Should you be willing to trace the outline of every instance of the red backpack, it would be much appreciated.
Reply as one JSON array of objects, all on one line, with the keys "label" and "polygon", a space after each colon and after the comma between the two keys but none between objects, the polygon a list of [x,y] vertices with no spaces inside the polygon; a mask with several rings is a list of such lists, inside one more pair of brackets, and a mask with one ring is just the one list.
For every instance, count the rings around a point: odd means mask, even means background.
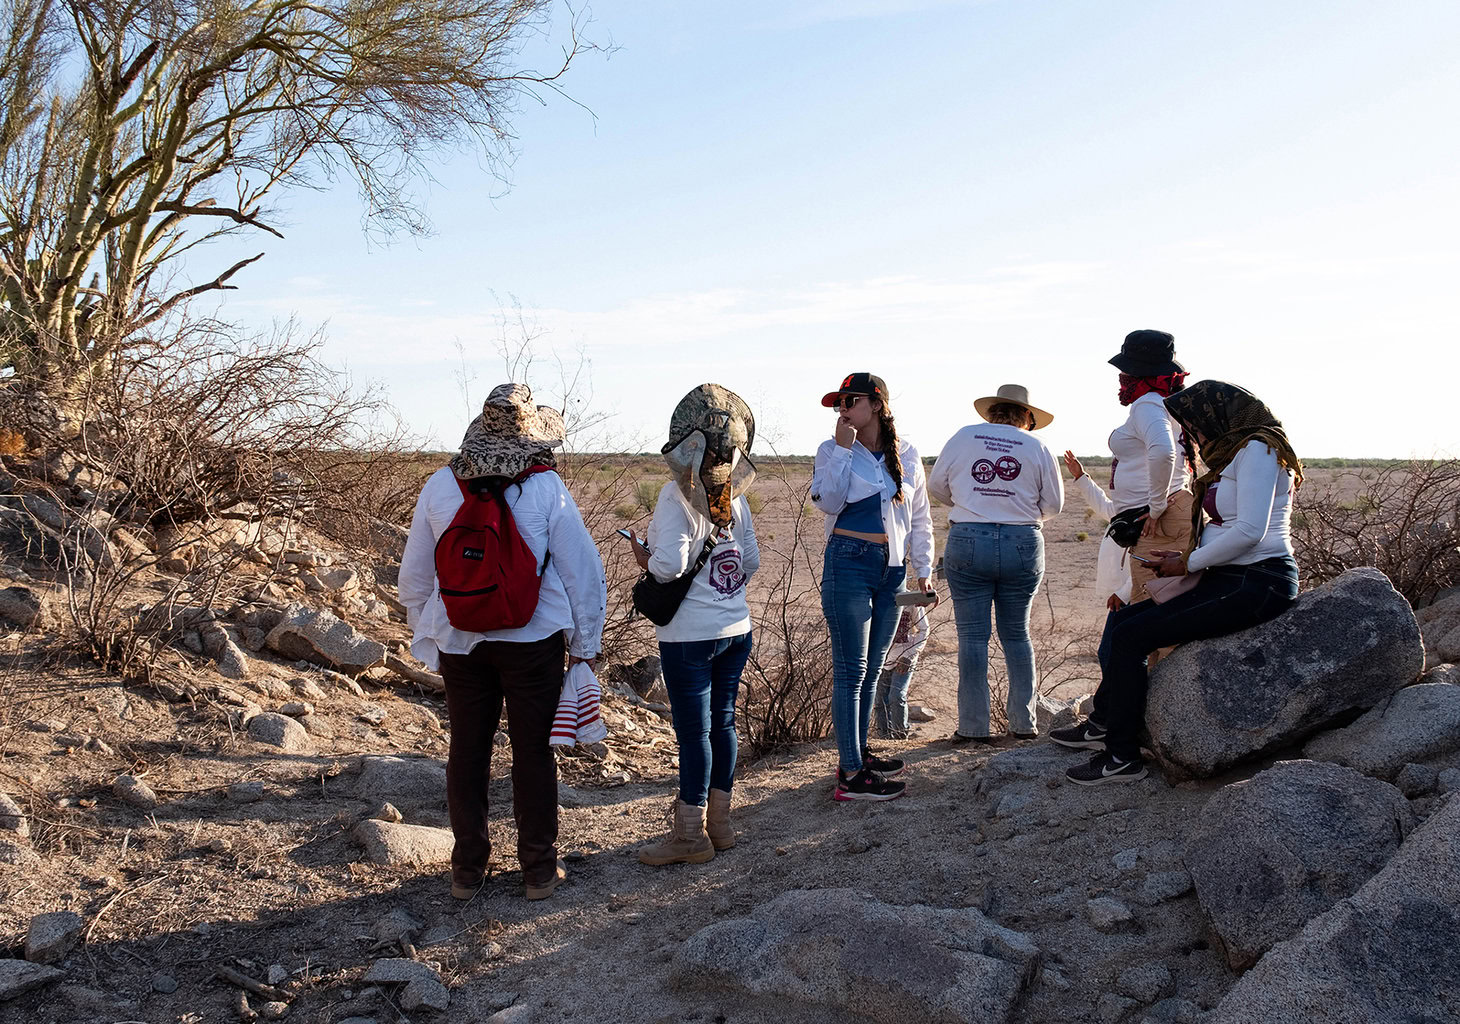
[{"label": "red backpack", "polygon": [[[463,493],[463,504],[435,546],[435,564],[441,597],[451,625],[461,631],[478,633],[522,627],[531,620],[539,599],[541,572],[545,571],[551,553],[546,553],[540,570],[532,551],[519,533],[503,493],[485,489],[474,494],[463,480],[456,480]],[[528,476],[551,469],[546,466],[532,466],[511,481],[520,485]]]}]

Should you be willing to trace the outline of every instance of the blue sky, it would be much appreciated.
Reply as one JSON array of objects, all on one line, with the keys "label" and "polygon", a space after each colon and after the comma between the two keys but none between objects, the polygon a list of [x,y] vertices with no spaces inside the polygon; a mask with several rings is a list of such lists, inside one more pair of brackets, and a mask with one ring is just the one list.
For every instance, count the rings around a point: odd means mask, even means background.
[{"label": "blue sky", "polygon": [[[423,199],[436,233],[383,246],[366,240],[352,186],[284,197],[285,236],[227,243],[268,257],[240,275],[221,312],[251,324],[289,316],[328,327],[330,356],[362,380],[381,381],[406,420],[441,447],[454,447],[469,415],[457,379],[464,351],[472,406],[505,376],[494,348],[503,309],[517,301],[540,332],[538,367],[587,353],[595,405],[624,445],[657,449],[675,401],[707,379],[738,390],[757,412],[762,438],[783,452],[810,453],[831,429],[818,397],[854,369],[886,377],[902,433],[930,455],[972,415],[972,400],[1007,382],[1023,382],[1057,420],[1045,433],[1051,446],[1098,454],[1122,416],[1108,359],[1132,328],[1169,329],[1195,377],[1230,378],[1263,396],[1286,422],[1301,455],[1360,457],[1460,452],[1460,421],[1451,411],[1460,327],[1460,188],[1460,4],[1445,2],[1055,2],[891,0],[720,5],[652,0],[598,0],[588,35],[619,48],[583,59],[564,82],[573,99],[525,104],[514,123],[520,140],[506,190],[468,153],[440,163]],[[542,371],[534,387],[552,401],[555,375]]]}]

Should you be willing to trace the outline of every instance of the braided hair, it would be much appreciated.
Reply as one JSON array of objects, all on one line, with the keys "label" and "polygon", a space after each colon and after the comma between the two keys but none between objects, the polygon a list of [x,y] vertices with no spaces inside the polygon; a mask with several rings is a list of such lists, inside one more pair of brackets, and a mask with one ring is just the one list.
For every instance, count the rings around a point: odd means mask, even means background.
[{"label": "braided hair", "polygon": [[903,468],[901,462],[898,438],[894,419],[890,406],[884,396],[881,400],[882,407],[878,415],[880,444],[884,452],[884,464],[896,490],[892,500],[895,504],[905,501],[902,488],[903,478]]}]

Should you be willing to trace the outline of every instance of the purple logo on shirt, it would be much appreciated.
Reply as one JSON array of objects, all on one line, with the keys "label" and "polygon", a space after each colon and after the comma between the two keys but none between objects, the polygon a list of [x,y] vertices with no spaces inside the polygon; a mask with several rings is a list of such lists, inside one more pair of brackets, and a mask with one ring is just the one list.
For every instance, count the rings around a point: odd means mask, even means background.
[{"label": "purple logo on shirt", "polygon": [[989,484],[995,479],[997,472],[994,463],[986,459],[980,459],[972,466],[972,475],[974,480],[981,484]]},{"label": "purple logo on shirt", "polygon": [[1020,462],[1011,455],[1006,455],[999,458],[994,464],[994,470],[1000,479],[1011,482],[1019,476],[1022,468]]},{"label": "purple logo on shirt", "polygon": [[741,553],[736,549],[730,549],[713,554],[707,567],[709,584],[717,592],[724,595],[732,595],[744,587],[747,578],[742,569]]}]

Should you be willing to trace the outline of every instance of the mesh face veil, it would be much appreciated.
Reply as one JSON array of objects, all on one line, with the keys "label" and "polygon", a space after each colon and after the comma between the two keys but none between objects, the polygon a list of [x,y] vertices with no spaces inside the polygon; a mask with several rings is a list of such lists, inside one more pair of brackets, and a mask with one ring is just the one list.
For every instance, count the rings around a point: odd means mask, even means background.
[{"label": "mesh face veil", "polygon": [[747,404],[732,392],[716,384],[704,384],[694,389],[682,399],[672,414],[669,439],[661,451],[683,496],[689,504],[718,527],[726,527],[731,523],[733,501],[748,490],[755,476],[755,468],[749,457],[755,430],[753,417]]}]

